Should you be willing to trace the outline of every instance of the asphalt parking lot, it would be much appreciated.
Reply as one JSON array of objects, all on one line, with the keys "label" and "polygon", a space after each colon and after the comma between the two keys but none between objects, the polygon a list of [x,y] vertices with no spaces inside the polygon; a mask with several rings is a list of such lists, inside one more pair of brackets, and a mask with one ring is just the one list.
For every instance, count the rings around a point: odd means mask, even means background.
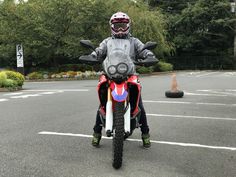
[{"label": "asphalt parking lot", "polygon": [[178,88],[186,93],[183,98],[166,98],[164,93],[171,88],[171,74],[165,74],[140,77],[143,86],[142,95],[151,131],[152,147],[146,150],[141,147],[140,136],[140,130],[136,130],[129,140],[125,141],[124,150],[123,167],[119,170],[113,170],[112,165],[112,141],[104,137],[101,142],[101,148],[95,148],[91,146],[91,138],[98,101],[96,90],[97,80],[43,82],[26,82],[22,91],[8,93],[0,91],[0,177],[7,177],[32,176],[41,177],[106,176],[129,176],[177,177],[236,177],[236,75],[236,71],[190,71],[188,72],[177,72],[177,78]]}]

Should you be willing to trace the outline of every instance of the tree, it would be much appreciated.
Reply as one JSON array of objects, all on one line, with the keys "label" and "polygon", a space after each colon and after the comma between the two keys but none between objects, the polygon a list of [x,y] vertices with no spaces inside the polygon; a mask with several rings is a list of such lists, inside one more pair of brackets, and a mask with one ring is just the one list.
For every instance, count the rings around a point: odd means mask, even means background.
[{"label": "tree", "polygon": [[152,7],[157,7],[161,8],[164,12],[171,14],[176,14],[181,13],[181,11],[189,6],[194,4],[197,0],[143,0],[146,2]]},{"label": "tree", "polygon": [[230,11],[230,5],[227,0],[198,0],[195,4],[190,6],[182,11],[182,13],[173,17],[170,21],[170,36],[172,36],[176,48],[176,52],[179,57],[189,55],[189,60],[191,60],[191,56],[212,56],[219,59],[217,60],[219,66],[217,66],[216,60],[208,61],[216,65],[210,67],[230,67],[232,64],[232,48],[234,32],[233,29],[233,25],[234,19]]},{"label": "tree", "polygon": [[[94,5],[91,1],[87,2],[80,0],[63,0],[59,1],[55,0],[47,0],[43,1],[37,0],[30,0],[26,3],[21,1],[17,6],[15,3],[3,3],[1,11],[1,18],[3,23],[5,24],[6,30],[3,31],[3,36],[6,40],[1,44],[2,48],[10,53],[10,48],[14,48],[16,43],[22,43],[25,50],[25,58],[31,62],[38,64],[50,65],[57,66],[60,59],[69,59],[81,54],[81,47],[78,41],[84,37],[86,38],[94,34],[95,29],[92,29],[91,26],[98,26],[93,24],[95,20],[88,20]],[[96,16],[96,11],[92,13]],[[99,18],[104,18],[101,14]],[[106,9],[100,8],[101,11]],[[12,46],[9,48],[6,46]]]},{"label": "tree", "polygon": [[20,43],[23,44],[25,62],[27,67],[31,67],[32,63],[43,66],[52,66],[56,67],[62,63],[79,62],[75,59],[86,51],[80,45],[79,41],[82,39],[90,39],[97,45],[105,38],[110,36],[109,20],[112,14],[117,11],[123,11],[128,13],[132,20],[132,33],[145,42],[150,40],[157,41],[159,49],[155,52],[160,56],[169,52],[169,46],[166,40],[166,28],[163,16],[159,11],[150,11],[147,5],[140,1],[137,2],[124,0],[117,1],[93,0],[88,1],[78,0],[28,0],[28,2],[21,1],[17,4],[9,0],[0,5],[0,32],[0,59],[10,65],[15,66],[15,45]]}]

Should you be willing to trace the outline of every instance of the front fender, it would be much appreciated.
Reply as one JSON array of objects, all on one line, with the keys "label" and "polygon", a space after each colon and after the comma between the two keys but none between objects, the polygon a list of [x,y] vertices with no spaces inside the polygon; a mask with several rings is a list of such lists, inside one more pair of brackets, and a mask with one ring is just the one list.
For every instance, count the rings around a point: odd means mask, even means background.
[{"label": "front fender", "polygon": [[111,82],[110,85],[111,90],[111,94],[113,99],[114,100],[118,102],[124,102],[126,99],[128,95],[127,87],[127,83],[125,82],[120,83],[122,84],[118,84],[114,82]]}]

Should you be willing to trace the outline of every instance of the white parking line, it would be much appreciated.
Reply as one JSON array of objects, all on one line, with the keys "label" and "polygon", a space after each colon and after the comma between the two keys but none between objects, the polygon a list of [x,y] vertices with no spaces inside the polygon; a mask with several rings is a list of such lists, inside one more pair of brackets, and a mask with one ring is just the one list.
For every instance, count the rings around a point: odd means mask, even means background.
[{"label": "white parking line", "polygon": [[195,76],[198,77],[202,77],[212,75],[220,72],[210,72],[203,74]]},{"label": "white parking line", "polygon": [[188,95],[197,96],[211,96],[222,97],[226,97],[229,95],[217,94],[213,94],[199,93],[193,93],[185,91],[184,90],[184,95]]},{"label": "white parking line", "polygon": [[236,92],[236,89],[227,89],[224,91]]},{"label": "white parking line", "polygon": [[193,102],[188,102],[172,101],[163,101],[159,100],[161,101],[149,100],[143,100],[144,103],[153,103],[168,104],[181,104],[196,105],[202,105],[217,106],[230,106],[230,107],[235,106],[235,104],[231,104],[215,103],[209,103],[195,102],[197,103]]},{"label": "white parking line", "polygon": [[12,93],[4,94],[4,96],[9,96],[20,95],[24,93],[22,92],[18,92],[16,93]]},{"label": "white parking line", "polygon": [[84,92],[82,91],[86,92],[90,90],[88,89],[52,89],[42,90],[38,89],[40,90],[22,90],[25,92],[66,92],[64,91],[69,92]]},{"label": "white parking line", "polygon": [[57,93],[59,92],[43,92],[39,94],[48,95]]},{"label": "white parking line", "polygon": [[39,94],[30,94],[26,95],[14,96],[10,97],[11,98],[15,98],[13,99],[22,98],[35,97],[42,96]]},{"label": "white parking line", "polygon": [[[216,146],[205,145],[199,144],[187,143],[173,142],[163,141],[159,141],[151,140],[152,143],[160,144],[164,144],[176,146],[190,147],[194,147],[203,148],[212,149],[227,150],[236,151],[236,147],[232,147]],[[92,135],[80,134],[64,133],[52,132],[43,131],[38,133],[38,134],[43,135],[51,135],[68,136],[79,137],[92,138]],[[139,142],[143,140],[138,139],[127,139],[127,141],[132,141]],[[101,138],[106,139],[113,139],[110,137],[104,137],[104,136]]]},{"label": "white parking line", "polygon": [[236,94],[222,91],[206,90],[196,90],[202,92],[207,92],[215,94],[226,95],[236,96]]},{"label": "white parking line", "polygon": [[0,102],[4,102],[9,100],[8,99],[0,99]]},{"label": "white parking line", "polygon": [[148,116],[161,117],[172,117],[176,118],[191,119],[201,119],[216,120],[223,120],[232,121],[236,121],[236,118],[220,117],[210,117],[194,116],[179,115],[175,115],[159,114],[147,114]]}]

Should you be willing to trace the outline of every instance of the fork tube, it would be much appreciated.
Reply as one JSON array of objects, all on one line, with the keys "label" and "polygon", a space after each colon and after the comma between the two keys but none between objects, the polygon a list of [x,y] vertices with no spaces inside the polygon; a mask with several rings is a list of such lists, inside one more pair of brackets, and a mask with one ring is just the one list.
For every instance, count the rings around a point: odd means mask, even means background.
[{"label": "fork tube", "polygon": [[131,122],[130,115],[130,103],[128,103],[127,102],[126,100],[125,105],[126,107],[127,105],[128,104],[128,109],[126,111],[124,115],[124,122],[125,128],[124,126],[125,132],[126,133],[130,133],[130,120]]},{"label": "fork tube", "polygon": [[112,106],[111,91],[109,87],[108,89],[107,101],[106,106],[106,120],[105,129],[107,134],[112,132],[113,122],[113,115]]}]

